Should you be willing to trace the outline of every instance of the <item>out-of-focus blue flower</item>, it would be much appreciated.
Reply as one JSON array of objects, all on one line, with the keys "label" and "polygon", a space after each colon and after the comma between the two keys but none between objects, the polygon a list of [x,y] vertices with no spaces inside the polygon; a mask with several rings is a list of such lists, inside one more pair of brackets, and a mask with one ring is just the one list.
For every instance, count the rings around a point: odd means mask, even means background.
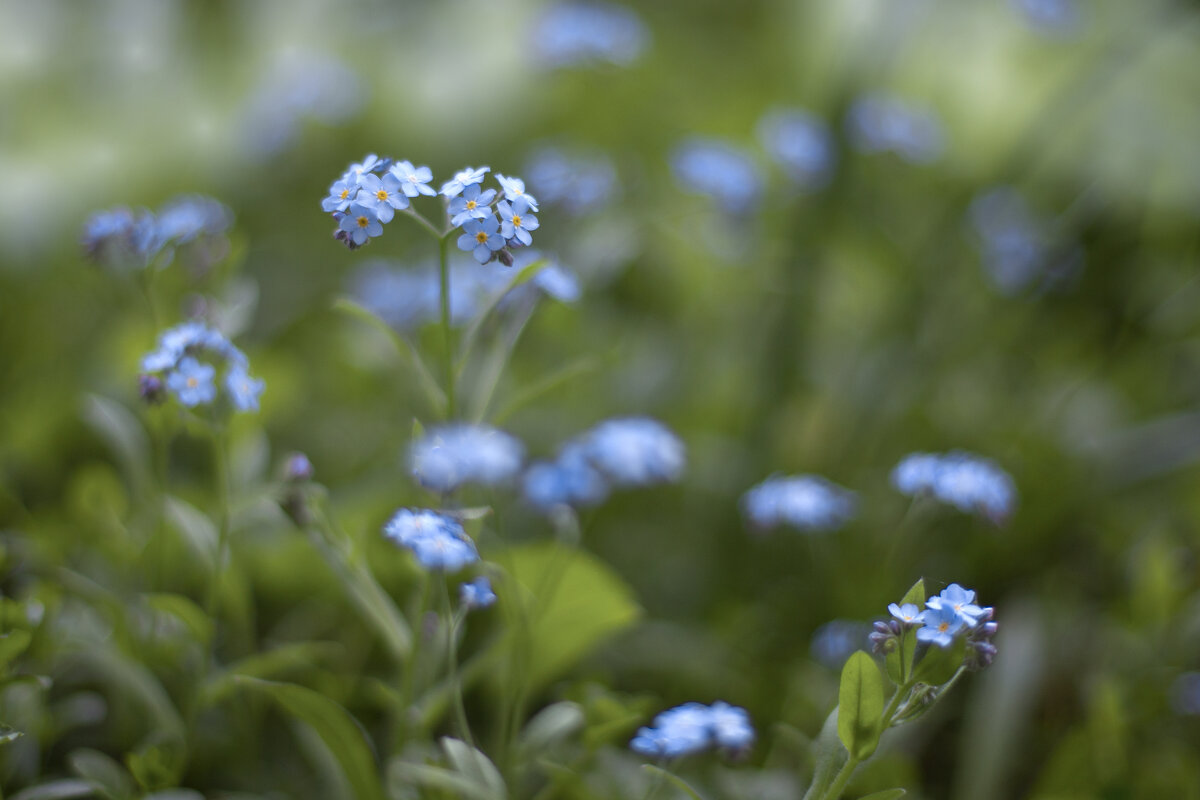
[{"label": "out-of-focus blue flower", "polygon": [[202,363],[191,357],[184,357],[167,377],[167,387],[185,407],[190,407],[210,403],[216,398],[216,387],[213,380],[216,369],[211,364]]},{"label": "out-of-focus blue flower", "polygon": [[851,141],[861,152],[872,153],[892,151],[908,161],[920,164],[931,163],[940,157],[944,149],[944,132],[938,119],[931,111],[894,96],[879,93],[865,95],[854,102],[849,112],[847,123]]},{"label": "out-of-focus blue flower", "polygon": [[1082,250],[1077,247],[1064,248],[1057,242],[1050,226],[1044,220],[1037,218],[1021,195],[1012,187],[997,187],[977,196],[971,203],[968,217],[978,239],[984,267],[991,282],[1003,293],[1014,294],[1035,283],[1044,285],[1065,277],[1082,263]]},{"label": "out-of-focus blue flower", "polygon": [[[423,263],[409,267],[398,267],[386,261],[370,261],[352,275],[350,292],[356,300],[397,330],[409,330],[440,319],[440,283],[437,263]],[[499,270],[480,270],[472,258],[455,254],[451,259],[450,303],[451,325],[460,326],[472,320],[482,303],[486,303],[508,283],[505,273]]]},{"label": "out-of-focus blue flower", "polygon": [[374,210],[380,222],[385,223],[390,222],[394,217],[394,211],[408,208],[410,204],[408,198],[403,191],[399,178],[389,172],[382,177],[369,173],[363,175],[360,180],[360,189],[356,199],[358,204]]},{"label": "out-of-focus blue flower", "polygon": [[414,476],[421,485],[438,492],[447,493],[464,484],[473,483],[492,486],[506,483],[516,476],[522,465],[524,449],[519,440],[500,430],[482,425],[459,424],[432,429],[411,445],[410,461]]},{"label": "out-of-focus blue flower", "polygon": [[664,758],[675,758],[702,751],[713,746],[739,751],[752,746],[755,735],[748,716],[744,709],[719,701],[710,707],[699,703],[691,702],[665,711],[656,716],[652,726],[640,728],[629,746],[636,752],[649,757]]},{"label": "out-of-focus blue flower", "polygon": [[676,179],[685,189],[712,197],[728,212],[739,213],[749,211],[759,201],[763,188],[763,178],[759,169],[748,153],[722,140],[693,137],[677,146],[671,156],[671,166]]},{"label": "out-of-focus blue flower", "polygon": [[949,606],[941,608],[928,608],[922,613],[920,620],[924,626],[917,630],[917,641],[933,644],[942,648],[949,647],[958,632],[964,628],[965,624],[962,618]]},{"label": "out-of-focus blue flower", "polygon": [[308,52],[290,52],[264,71],[264,76],[245,101],[241,114],[244,136],[240,138],[256,156],[276,154],[294,143],[304,120],[310,118],[329,124],[341,122],[361,110],[366,92],[361,78],[343,62],[323,54]]},{"label": "out-of-focus blue flower", "polygon": [[356,202],[351,204],[347,213],[339,221],[339,227],[356,246],[362,246],[371,238],[376,237],[382,234],[383,228],[374,208],[370,208]]},{"label": "out-of-focus blue flower", "polygon": [[974,627],[984,615],[984,609],[974,603],[976,593],[972,590],[966,590],[957,583],[953,583],[948,586],[937,596],[928,599],[926,603],[927,609],[941,610],[948,608],[960,618],[964,624],[970,627]]},{"label": "out-of-focus blue flower", "polygon": [[497,598],[489,580],[486,576],[479,576],[470,582],[461,584],[459,592],[460,602],[463,607],[469,610],[487,608],[494,604]]},{"label": "out-of-focus blue flower", "polygon": [[172,199],[157,213],[158,234],[162,239],[178,243],[186,242],[203,235],[212,236],[222,234],[231,226],[232,214],[226,206],[213,198],[199,195],[187,195]]},{"label": "out-of-focus blue flower", "polygon": [[306,454],[299,452],[292,452],[286,459],[284,465],[284,474],[287,480],[292,481],[307,481],[312,479],[315,473],[315,469]]},{"label": "out-of-focus blue flower", "polygon": [[743,498],[743,510],[753,525],[760,528],[769,528],[785,524],[804,530],[820,531],[837,529],[854,516],[856,505],[854,493],[817,476],[803,475],[786,477],[772,477],[747,492]]},{"label": "out-of-focus blue flower", "polygon": [[144,268],[158,257],[159,269],[169,264],[174,254],[174,247],[202,237],[218,237],[228,229],[233,216],[226,206],[213,198],[197,195],[184,195],[168,201],[156,215],[145,209],[133,212],[123,207],[93,214],[85,224],[81,242],[87,255],[96,261],[115,268]]},{"label": "out-of-focus blue flower", "polygon": [[536,198],[526,192],[524,181],[520,178],[508,176],[508,177],[498,173],[494,176],[504,191],[506,199],[511,202],[515,202],[519,199],[524,199],[530,209],[534,212],[538,212],[538,206]]},{"label": "out-of-focus blue flower", "polygon": [[523,493],[527,501],[537,508],[544,511],[563,505],[578,507],[592,506],[602,502],[608,496],[608,486],[603,476],[591,464],[584,449],[578,443],[571,443],[564,447],[554,462],[542,462],[531,465],[526,471],[522,480]]},{"label": "out-of-focus blue flower", "polygon": [[1170,690],[1170,696],[1171,706],[1175,713],[1181,715],[1200,715],[1200,672],[1193,671],[1182,673],[1173,681]]},{"label": "out-of-focus blue flower", "polygon": [[451,225],[460,226],[471,219],[485,219],[492,214],[490,206],[497,193],[492,189],[482,190],[479,184],[472,184],[465,187],[461,195],[452,199],[448,206],[448,212],[451,216]]},{"label": "out-of-focus blue flower", "polygon": [[921,611],[916,604],[909,603],[901,604],[891,603],[888,607],[889,612],[893,618],[905,625],[914,625],[919,623]]},{"label": "out-of-focus blue flower", "polygon": [[400,180],[402,189],[405,195],[411,198],[421,195],[436,196],[437,192],[427,184],[432,180],[432,172],[428,166],[416,167],[409,161],[400,161],[390,167],[390,172]]},{"label": "out-of-focus blue flower", "polygon": [[385,525],[383,531],[387,538],[413,552],[419,562],[425,569],[448,572],[455,572],[479,559],[476,547],[457,520],[444,514],[426,509],[399,509]]},{"label": "out-of-focus blue flower", "polygon": [[864,646],[870,629],[864,623],[846,620],[832,620],[819,627],[814,633],[810,642],[809,651],[812,657],[824,666],[832,670],[840,670],[850,655]]},{"label": "out-of-focus blue flower", "polygon": [[368,154],[361,162],[353,163],[342,176],[342,180],[353,182],[356,185],[360,184],[363,175],[371,173],[380,163],[379,157],[375,154]]},{"label": "out-of-focus blue flower", "polygon": [[1016,504],[1016,491],[1010,476],[991,461],[962,451],[954,451],[943,455],[919,453],[908,455],[892,472],[892,483],[900,492],[911,495],[928,494],[965,512],[980,512],[996,523],[1001,523],[1010,516]]},{"label": "out-of-focus blue flower", "polygon": [[542,201],[549,204],[560,206],[570,214],[581,215],[602,206],[613,196],[616,186],[616,172],[610,160],[602,154],[574,155],[554,147],[542,147],[531,155],[525,169],[531,187],[535,188]]},{"label": "out-of-focus blue flower", "polygon": [[501,219],[501,236],[511,243],[515,242],[527,247],[532,241],[530,231],[535,230],[540,226],[536,217],[530,211],[527,201],[523,198],[519,198],[511,204],[505,201],[500,201],[497,206]]},{"label": "out-of-focus blue flower", "polygon": [[657,483],[678,481],[686,464],[685,448],[681,440],[662,423],[648,418],[620,418],[603,422],[586,434],[581,443],[584,454],[614,485],[633,486],[645,486]]},{"label": "out-of-focus blue flower", "polygon": [[328,196],[322,200],[322,209],[327,212],[343,212],[347,211],[352,201],[356,199],[358,189],[357,183],[340,178],[331,185]]},{"label": "out-of-focus blue flower", "polygon": [[582,291],[578,279],[572,274],[556,263],[552,263],[537,273],[533,280],[533,284],[542,291],[561,302],[572,303],[580,298]]},{"label": "out-of-focus blue flower", "polygon": [[597,62],[607,62],[620,66],[626,66],[634,62],[645,48],[649,39],[648,31],[637,15],[630,9],[612,4],[593,2],[560,2],[549,7],[534,26],[532,41],[534,53],[541,64],[551,68],[557,68]]},{"label": "out-of-focus blue flower", "polygon": [[225,384],[232,402],[237,411],[257,411],[259,407],[259,398],[265,388],[265,381],[250,376],[242,366],[236,366],[227,373]]},{"label": "out-of-focus blue flower", "polygon": [[504,247],[505,241],[499,234],[499,226],[494,214],[489,212],[486,218],[480,219],[469,219],[462,226],[464,233],[457,239],[457,245],[461,250],[470,252],[479,264],[486,264],[494,257],[494,253]]},{"label": "out-of-focus blue flower", "polygon": [[1019,11],[1030,26],[1041,33],[1053,36],[1068,36],[1078,31],[1081,22],[1079,8],[1074,0],[1011,0],[1012,5]]},{"label": "out-of-focus blue flower", "polygon": [[813,190],[824,187],[832,176],[836,160],[833,138],[828,126],[824,121],[809,113],[798,109],[781,109],[769,112],[761,120],[758,126],[759,138],[769,156],[781,166],[792,182],[802,189]]},{"label": "out-of-focus blue flower", "polygon": [[440,194],[449,197],[454,197],[460,194],[468,186],[482,183],[485,175],[491,168],[486,166],[477,169],[469,166],[454,175],[453,179],[444,183],[440,190]]}]

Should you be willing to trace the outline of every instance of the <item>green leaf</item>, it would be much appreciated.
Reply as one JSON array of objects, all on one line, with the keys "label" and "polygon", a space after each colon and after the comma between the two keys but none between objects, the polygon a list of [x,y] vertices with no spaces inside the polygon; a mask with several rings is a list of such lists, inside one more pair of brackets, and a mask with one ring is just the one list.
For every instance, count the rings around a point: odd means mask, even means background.
[{"label": "green leaf", "polygon": [[861,761],[871,756],[878,745],[884,701],[882,678],[873,659],[863,651],[858,651],[848,659],[843,669],[839,691],[838,730],[839,737],[853,759]]},{"label": "green leaf", "polygon": [[126,800],[135,796],[135,790],[133,780],[121,765],[108,756],[98,751],[87,749],[78,749],[71,753],[68,760],[73,770],[100,794],[110,800]]},{"label": "green leaf", "polygon": [[934,686],[939,686],[949,681],[962,665],[966,654],[966,642],[964,636],[959,636],[949,647],[943,648],[933,645],[929,645],[917,665],[914,676],[918,681]]},{"label": "green leaf", "polygon": [[[497,555],[496,562],[505,569],[509,580],[520,584],[507,596],[518,597],[528,603],[529,631],[523,631],[521,621],[512,625],[509,634],[512,644],[528,645],[531,658],[525,678],[532,688],[539,687],[558,676],[605,639],[635,621],[640,613],[631,589],[610,567],[588,553],[551,542],[541,542],[512,548]],[[521,643],[523,632],[529,637]]]},{"label": "green leaf", "polygon": [[184,624],[196,641],[206,646],[210,643],[213,632],[213,623],[204,611],[190,599],[182,595],[167,593],[150,593],[142,595],[151,609],[174,617]]},{"label": "green leaf", "polygon": [[397,797],[409,796],[404,789],[414,784],[447,793],[451,797],[467,800],[497,800],[487,787],[478,784],[460,773],[430,765],[397,761],[392,762],[388,771],[388,780],[392,796]]},{"label": "green leaf", "polygon": [[125,757],[126,766],[140,787],[146,791],[153,791],[169,789],[177,785],[186,764],[186,750],[182,742],[169,740],[151,741]]},{"label": "green leaf", "polygon": [[108,445],[127,472],[133,489],[139,493],[149,484],[150,444],[146,431],[135,415],[124,406],[114,400],[96,395],[86,395],[82,415],[85,421]]},{"label": "green leaf", "polygon": [[565,739],[582,729],[586,721],[583,709],[576,703],[565,701],[550,705],[534,716],[526,725],[520,736],[519,747],[528,759]]},{"label": "green leaf", "polygon": [[885,657],[885,662],[888,676],[897,686],[905,683],[912,670],[913,661],[917,643],[915,632],[911,630],[904,630],[901,635],[895,649],[888,652]]},{"label": "green leaf", "polygon": [[341,767],[348,783],[359,800],[385,800],[374,757],[363,733],[354,719],[343,707],[313,690],[294,684],[273,682],[239,675],[235,680],[241,686],[270,697],[291,715],[310,726],[319,736]]},{"label": "green leaf", "polygon": [[873,793],[863,797],[859,800],[896,800],[906,794],[906,790],[902,788],[894,788]]},{"label": "green leaf", "polygon": [[926,596],[923,578],[919,578],[906,593],[901,600],[900,605],[908,603],[914,604],[920,607],[925,604]]},{"label": "green leaf", "polygon": [[848,759],[848,752],[839,739],[838,708],[835,708],[828,716],[813,747],[813,754],[815,766],[813,780],[802,800],[818,800],[824,796],[835,780],[836,776]]},{"label": "green leaf", "polygon": [[139,662],[135,661],[112,649],[94,647],[77,651],[74,656],[87,662],[103,675],[114,687],[126,691],[141,704],[148,717],[145,721],[165,737],[182,739],[184,735],[184,723],[165,689],[152,672]]},{"label": "green leaf", "polygon": [[12,796],[10,800],[68,800],[72,798],[91,797],[96,793],[88,781],[73,779],[61,779],[29,787]]},{"label": "green leaf", "polygon": [[442,747],[455,770],[486,790],[487,795],[497,800],[503,800],[507,795],[505,783],[499,771],[487,756],[475,748],[460,740],[444,736],[441,740]]},{"label": "green leaf", "polygon": [[254,654],[231,665],[225,673],[213,678],[206,690],[206,703],[216,703],[238,687],[237,678],[244,677],[267,679],[277,679],[283,675],[311,670],[316,664],[334,660],[345,655],[345,646],[332,642],[297,642],[286,644],[265,652]]},{"label": "green leaf", "polygon": [[32,639],[32,634],[26,630],[14,630],[0,637],[0,669],[4,669],[27,649]]},{"label": "green leaf", "polygon": [[650,773],[665,779],[670,782],[694,800],[704,800],[699,793],[682,779],[670,772],[654,765],[644,764],[641,768]]},{"label": "green leaf", "polygon": [[521,269],[510,281],[506,287],[491,298],[484,308],[477,313],[474,320],[463,336],[457,370],[460,376],[467,359],[475,345],[476,341],[483,326],[504,298],[514,289],[533,278],[544,269],[550,266],[551,262],[547,259],[543,258],[535,261]]},{"label": "green leaf", "polygon": [[166,519],[183,538],[191,553],[206,571],[212,571],[218,542],[218,529],[210,518],[198,509],[180,498],[167,495],[164,507]]}]

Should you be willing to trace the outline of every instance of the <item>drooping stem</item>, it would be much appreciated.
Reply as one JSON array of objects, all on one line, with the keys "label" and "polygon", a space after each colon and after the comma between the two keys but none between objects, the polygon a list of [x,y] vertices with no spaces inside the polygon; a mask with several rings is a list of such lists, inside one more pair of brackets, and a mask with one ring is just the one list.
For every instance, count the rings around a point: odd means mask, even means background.
[{"label": "drooping stem", "polygon": [[440,581],[441,597],[447,631],[448,680],[450,681],[453,711],[459,731],[460,738],[473,747],[474,743],[465,709],[461,681],[458,674],[457,637],[461,616],[454,613],[446,581]]},{"label": "drooping stem", "polygon": [[447,415],[447,420],[453,420],[457,413],[455,391],[456,377],[454,365],[453,333],[451,323],[450,290],[450,280],[448,264],[448,252],[449,234],[439,237],[440,306],[443,336],[443,372],[445,380],[445,388]]}]

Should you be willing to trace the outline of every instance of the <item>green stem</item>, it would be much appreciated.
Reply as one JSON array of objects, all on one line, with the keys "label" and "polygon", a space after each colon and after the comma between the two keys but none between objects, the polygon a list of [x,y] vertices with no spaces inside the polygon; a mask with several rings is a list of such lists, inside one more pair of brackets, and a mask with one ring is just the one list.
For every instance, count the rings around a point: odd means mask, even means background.
[{"label": "green stem", "polygon": [[850,756],[839,771],[833,783],[820,800],[838,800],[841,796],[853,773],[860,761],[852,756]]},{"label": "green stem", "polygon": [[402,211],[416,221],[430,233],[434,238],[442,239],[445,234],[439,230],[425,217],[410,206],[409,208]]},{"label": "green stem", "polygon": [[441,597],[445,614],[448,644],[448,669],[453,701],[452,706],[461,739],[474,747],[474,743],[465,709],[461,681],[458,674],[457,636],[461,617],[454,612],[446,582],[441,579]]},{"label": "green stem", "polygon": [[[214,631],[216,624],[216,615],[220,581],[227,547],[230,528],[230,493],[229,470],[226,435],[224,429],[213,430],[212,438],[215,480],[218,500],[219,528],[217,547],[205,604],[206,615],[214,621]],[[213,647],[217,641],[214,633]]]},{"label": "green stem", "polygon": [[454,363],[453,334],[451,323],[450,292],[450,281],[448,259],[449,234],[439,237],[440,308],[443,337],[443,370],[446,382],[445,386],[447,419],[452,421],[457,414],[455,394],[456,374]]},{"label": "green stem", "polygon": [[396,753],[400,751],[407,740],[415,723],[412,711],[413,702],[416,695],[416,677],[419,670],[424,640],[424,618],[429,608],[432,583],[430,575],[426,572],[422,578],[421,590],[417,613],[413,622],[413,638],[401,684],[400,712],[402,720],[397,736]]}]

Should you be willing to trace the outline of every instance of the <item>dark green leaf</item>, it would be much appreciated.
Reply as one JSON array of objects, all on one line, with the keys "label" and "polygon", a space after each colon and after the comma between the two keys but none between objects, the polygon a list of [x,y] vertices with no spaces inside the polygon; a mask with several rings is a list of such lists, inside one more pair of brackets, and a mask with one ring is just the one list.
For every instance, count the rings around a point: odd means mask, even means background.
[{"label": "dark green leaf", "polygon": [[859,800],[896,800],[906,794],[906,790],[902,788],[894,788],[873,793],[863,797]]},{"label": "dark green leaf", "polygon": [[576,703],[564,701],[548,706],[532,718],[521,733],[519,745],[527,757],[531,757],[578,732],[585,724],[585,715],[582,708]]},{"label": "dark green leaf", "polygon": [[838,736],[851,756],[860,761],[870,757],[878,743],[884,700],[882,679],[876,664],[868,654],[859,650],[849,658],[843,668],[839,690],[838,719]]},{"label": "dark green leaf", "polygon": [[499,771],[487,756],[475,748],[460,740],[445,737],[441,739],[441,745],[454,769],[476,784],[485,788],[487,795],[497,800],[503,800],[507,795],[505,783]]},{"label": "dark green leaf", "polygon": [[908,603],[914,604],[921,608],[925,604],[926,595],[923,578],[919,578],[906,593],[901,600],[900,605]]},{"label": "dark green leaf", "polygon": [[962,666],[965,656],[966,645],[964,637],[959,636],[948,648],[943,648],[933,645],[929,645],[917,665],[914,676],[919,681],[934,686],[939,686],[950,680],[958,669]]},{"label": "dark green leaf", "polygon": [[654,765],[646,764],[641,767],[646,771],[670,782],[694,800],[704,800],[699,793],[682,779],[670,772]]},{"label": "dark green leaf", "polygon": [[28,647],[32,639],[32,634],[25,630],[14,630],[0,637],[0,669],[6,668],[13,660],[21,655]]},{"label": "dark green leaf", "polygon": [[95,794],[92,784],[84,780],[70,779],[64,779],[49,782],[29,787],[12,796],[10,800],[69,800],[73,798],[90,797]]},{"label": "dark green leaf", "polygon": [[110,800],[126,800],[135,796],[134,782],[122,766],[105,754],[89,749],[79,749],[72,752],[68,758],[73,770],[100,794]]}]

